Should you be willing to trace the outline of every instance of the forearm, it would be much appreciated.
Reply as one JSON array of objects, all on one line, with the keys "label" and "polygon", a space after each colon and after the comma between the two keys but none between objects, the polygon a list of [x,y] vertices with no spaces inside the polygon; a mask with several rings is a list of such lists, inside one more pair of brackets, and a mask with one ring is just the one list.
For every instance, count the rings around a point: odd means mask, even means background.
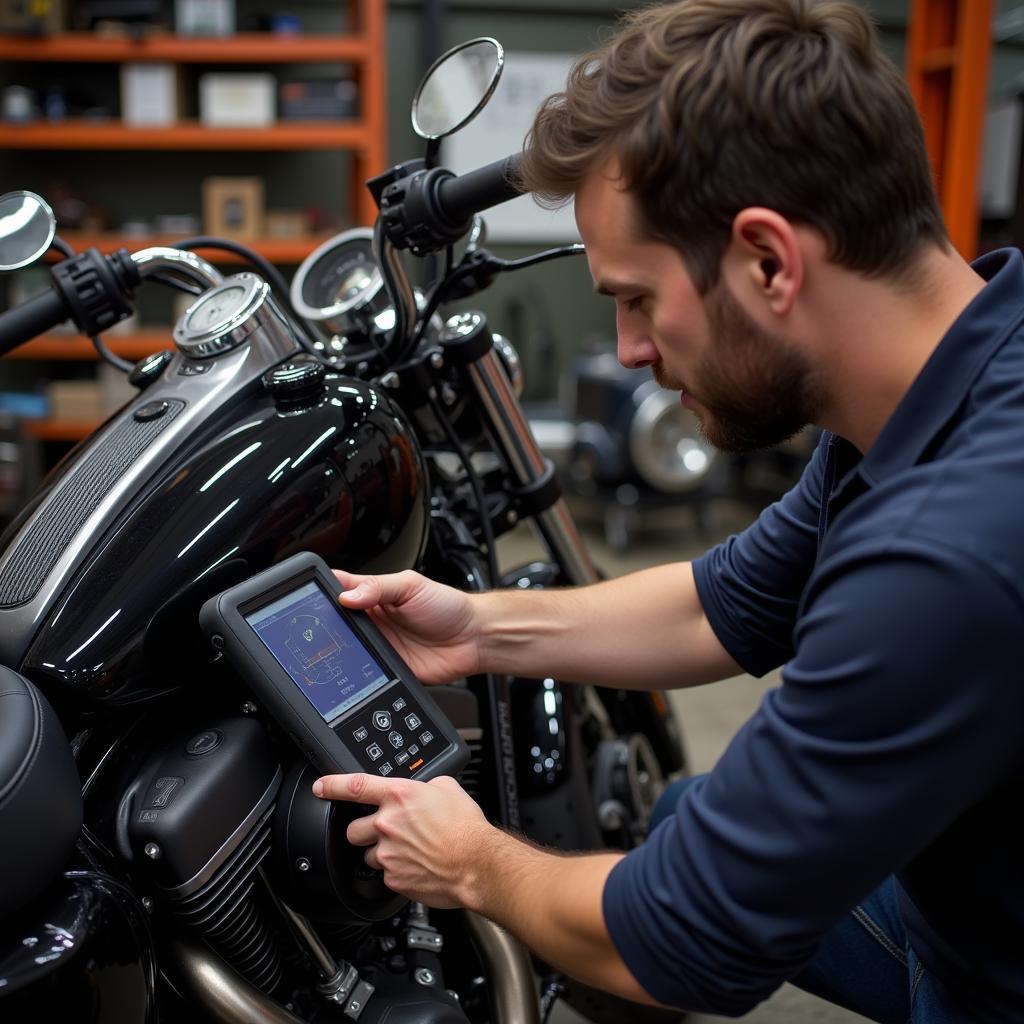
[{"label": "forearm", "polygon": [[494,921],[518,937],[544,961],[572,978],[632,1000],[647,1003],[655,1002],[634,979],[612,943],[605,926],[601,906],[604,881],[622,854],[562,855],[537,848],[492,827],[483,841],[475,845],[473,860],[464,873],[458,899],[462,905]]},{"label": "forearm", "polygon": [[549,675],[564,680],[635,689],[663,689],[694,685],[732,676],[741,671],[717,640],[703,612],[688,562],[655,567],[588,587],[544,591],[494,591],[476,598],[481,666],[487,671],[526,676]]}]

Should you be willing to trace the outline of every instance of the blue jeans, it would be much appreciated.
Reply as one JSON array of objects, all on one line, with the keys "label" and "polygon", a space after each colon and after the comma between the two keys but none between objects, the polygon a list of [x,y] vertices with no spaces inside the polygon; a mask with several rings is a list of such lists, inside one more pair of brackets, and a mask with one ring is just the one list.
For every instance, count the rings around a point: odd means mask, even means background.
[{"label": "blue jeans", "polygon": [[[824,936],[815,957],[791,982],[798,987],[881,1024],[971,1024],[975,1018],[944,987],[940,981],[924,970],[910,945],[898,910],[894,881],[891,877],[856,907]],[[679,780],[668,786],[653,811],[648,827],[649,831],[672,813],[683,791],[697,776]]]}]

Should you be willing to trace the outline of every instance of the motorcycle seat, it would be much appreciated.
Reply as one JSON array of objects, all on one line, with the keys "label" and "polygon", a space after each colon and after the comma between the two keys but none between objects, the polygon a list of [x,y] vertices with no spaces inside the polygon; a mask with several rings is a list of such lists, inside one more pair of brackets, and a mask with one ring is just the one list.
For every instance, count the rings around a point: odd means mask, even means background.
[{"label": "motorcycle seat", "polygon": [[61,874],[82,824],[83,808],[79,775],[60,721],[46,698],[34,685],[14,671],[0,665],[0,838],[0,920],[28,903]]}]

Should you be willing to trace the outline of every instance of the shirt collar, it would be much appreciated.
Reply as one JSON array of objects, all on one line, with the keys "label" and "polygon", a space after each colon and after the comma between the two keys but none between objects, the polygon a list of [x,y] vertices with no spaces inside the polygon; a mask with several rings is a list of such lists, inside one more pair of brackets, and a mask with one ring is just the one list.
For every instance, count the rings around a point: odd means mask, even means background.
[{"label": "shirt collar", "polygon": [[876,483],[916,463],[957,412],[982,369],[1010,334],[1017,328],[1024,313],[1024,257],[1017,249],[1002,249],[984,255],[972,264],[973,269],[988,282],[955,321],[927,361],[857,469],[869,482]]}]

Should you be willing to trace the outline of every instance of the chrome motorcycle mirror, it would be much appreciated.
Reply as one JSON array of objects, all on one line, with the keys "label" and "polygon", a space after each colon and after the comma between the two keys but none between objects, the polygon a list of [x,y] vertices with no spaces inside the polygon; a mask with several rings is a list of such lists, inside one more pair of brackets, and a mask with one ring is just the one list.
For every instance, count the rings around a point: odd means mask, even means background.
[{"label": "chrome motorcycle mirror", "polygon": [[417,134],[426,140],[438,140],[456,132],[472,120],[488,102],[500,79],[504,63],[504,52],[497,40],[489,37],[480,37],[462,43],[449,50],[433,63],[418,86],[412,105],[412,125]]},{"label": "chrome motorcycle mirror", "polygon": [[56,230],[56,219],[49,205],[38,194],[23,190],[7,193],[0,197],[0,271],[11,271],[24,267],[36,261],[46,253],[54,239]]}]

